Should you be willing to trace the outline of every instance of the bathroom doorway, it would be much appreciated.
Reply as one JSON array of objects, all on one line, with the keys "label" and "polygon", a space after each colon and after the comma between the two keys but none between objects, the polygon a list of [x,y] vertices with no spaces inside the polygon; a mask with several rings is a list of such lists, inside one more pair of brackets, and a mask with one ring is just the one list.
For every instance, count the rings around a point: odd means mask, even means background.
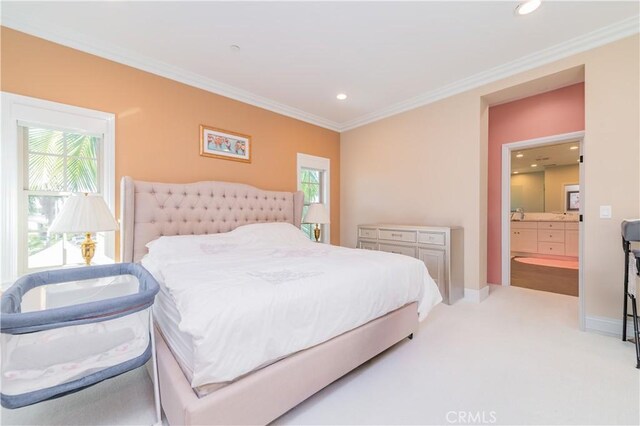
[{"label": "bathroom doorway", "polygon": [[502,272],[503,284],[578,297],[582,319],[581,275],[582,207],[584,190],[583,185],[583,149],[584,131],[511,143],[503,145],[503,156],[502,203],[503,209],[502,228]]}]

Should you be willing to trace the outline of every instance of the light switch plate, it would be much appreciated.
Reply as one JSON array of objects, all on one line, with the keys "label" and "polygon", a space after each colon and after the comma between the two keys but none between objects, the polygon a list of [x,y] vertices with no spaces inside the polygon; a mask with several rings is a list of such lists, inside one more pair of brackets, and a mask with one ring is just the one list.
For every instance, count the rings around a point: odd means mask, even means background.
[{"label": "light switch plate", "polygon": [[610,219],[612,216],[612,207],[608,205],[604,205],[606,206],[600,206],[600,218],[605,219]]}]

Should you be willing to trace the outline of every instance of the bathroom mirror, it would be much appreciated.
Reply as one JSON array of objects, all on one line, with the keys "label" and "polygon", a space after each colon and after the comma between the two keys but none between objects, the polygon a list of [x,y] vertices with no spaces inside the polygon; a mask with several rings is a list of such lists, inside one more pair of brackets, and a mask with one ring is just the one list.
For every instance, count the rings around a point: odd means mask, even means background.
[{"label": "bathroom mirror", "polygon": [[578,141],[564,143],[521,150],[512,150],[511,155],[511,212],[521,207],[526,213],[535,212],[558,213],[577,212],[576,206],[579,210],[579,162],[580,150]]}]

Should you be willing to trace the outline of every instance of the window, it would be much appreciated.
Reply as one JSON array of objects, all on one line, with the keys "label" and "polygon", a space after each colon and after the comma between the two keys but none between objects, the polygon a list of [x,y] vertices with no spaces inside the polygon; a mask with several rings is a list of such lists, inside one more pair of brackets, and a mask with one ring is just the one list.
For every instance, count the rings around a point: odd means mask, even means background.
[{"label": "window", "polygon": [[[298,189],[302,191],[304,195],[303,218],[306,214],[308,207],[311,203],[323,203],[330,212],[329,199],[329,183],[330,160],[326,158],[314,156],[298,153]],[[330,243],[330,225],[320,225],[322,233],[321,242]],[[313,230],[316,226],[312,224],[302,224],[301,228],[310,239],[315,240]]]},{"label": "window", "polygon": [[[302,167],[300,171],[301,180],[300,183],[304,195],[303,218],[304,218],[311,203],[325,203],[323,183],[324,179],[324,171],[322,170],[306,168]],[[301,228],[310,239],[315,240],[313,229],[314,229],[316,225],[303,223]],[[325,225],[320,225],[323,235],[325,230]]]},{"label": "window", "polygon": [[[40,269],[72,264],[82,263],[80,245],[84,238],[84,234],[50,234],[48,228],[60,210],[66,199],[71,193],[101,193],[102,184],[100,174],[102,136],[86,134],[70,131],[43,128],[38,125],[19,125],[18,136],[24,152],[23,159],[23,189],[21,197],[26,218],[20,237],[24,239],[21,246],[26,247],[26,270]],[[105,263],[105,243],[103,235],[97,234],[96,263]]]},{"label": "window", "polygon": [[[0,197],[4,202],[0,205],[0,224],[2,231],[0,242],[0,278],[5,285],[24,273],[82,263],[79,246],[85,235],[48,233],[48,228],[69,195],[76,193],[94,193],[102,195],[113,212],[114,208],[115,182],[114,118],[112,114],[16,95],[2,92],[2,143],[0,147],[0,175],[2,182]],[[95,235],[98,243],[94,260],[98,263],[111,263],[115,256],[115,236],[112,232]]]}]

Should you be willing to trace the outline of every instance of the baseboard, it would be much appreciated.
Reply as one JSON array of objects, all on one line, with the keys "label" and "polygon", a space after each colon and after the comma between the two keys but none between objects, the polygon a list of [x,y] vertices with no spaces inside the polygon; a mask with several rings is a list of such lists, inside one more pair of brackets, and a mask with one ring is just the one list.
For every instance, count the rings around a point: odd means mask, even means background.
[{"label": "baseboard", "polygon": [[[621,338],[622,334],[622,320],[613,318],[592,316],[587,316],[585,319],[585,331],[592,332]],[[633,321],[628,318],[627,325],[627,336],[633,336]]]},{"label": "baseboard", "polygon": [[467,288],[464,289],[464,299],[468,301],[476,303],[480,303],[489,296],[489,285],[487,285],[479,290],[475,289]]}]

